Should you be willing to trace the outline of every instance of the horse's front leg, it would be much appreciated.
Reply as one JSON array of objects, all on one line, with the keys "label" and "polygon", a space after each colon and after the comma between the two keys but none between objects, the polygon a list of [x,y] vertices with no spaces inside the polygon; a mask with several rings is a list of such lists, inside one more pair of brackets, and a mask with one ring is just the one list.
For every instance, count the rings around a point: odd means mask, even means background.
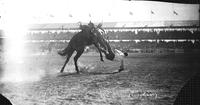
[{"label": "horse's front leg", "polygon": [[77,50],[77,53],[74,58],[75,69],[78,74],[79,74],[79,71],[77,63],[78,58],[81,56],[84,51],[84,48],[81,48]]},{"label": "horse's front leg", "polygon": [[103,58],[100,47],[99,46],[97,43],[94,43],[95,46],[98,50],[100,54],[100,60],[103,62],[104,61]]}]

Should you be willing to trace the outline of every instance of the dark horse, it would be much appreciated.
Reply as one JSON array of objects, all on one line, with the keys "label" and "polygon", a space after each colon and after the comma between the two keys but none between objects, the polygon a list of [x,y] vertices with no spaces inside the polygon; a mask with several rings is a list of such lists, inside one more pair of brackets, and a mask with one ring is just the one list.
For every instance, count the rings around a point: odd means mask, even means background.
[{"label": "dark horse", "polygon": [[0,95],[0,105],[12,105],[11,101],[7,98],[1,94]]},{"label": "dark horse", "polygon": [[74,58],[75,69],[78,74],[79,72],[79,71],[77,63],[78,58],[82,55],[86,46],[95,45],[95,46],[98,50],[100,54],[100,60],[103,61],[103,59],[102,52],[103,52],[108,60],[113,60],[115,56],[115,55],[111,49],[111,48],[108,42],[104,39],[99,30],[102,30],[100,23],[98,26],[92,26],[92,28],[86,25],[83,26],[86,28],[81,29],[81,31],[74,35],[68,44],[68,46],[63,50],[58,52],[59,55],[63,56],[67,56],[67,58],[60,72],[63,72],[65,67],[68,62],[70,58],[74,52],[75,51],[77,52]]}]

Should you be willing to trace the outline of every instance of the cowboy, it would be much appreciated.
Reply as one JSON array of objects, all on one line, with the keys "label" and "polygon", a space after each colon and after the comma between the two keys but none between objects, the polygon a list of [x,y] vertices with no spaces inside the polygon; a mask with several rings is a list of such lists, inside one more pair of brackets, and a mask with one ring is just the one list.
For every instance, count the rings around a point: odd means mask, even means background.
[{"label": "cowboy", "polygon": [[128,53],[126,52],[121,51],[117,49],[114,49],[115,55],[116,55],[115,60],[116,61],[120,61],[120,67],[118,72],[120,72],[124,70],[124,57],[128,56]]},{"label": "cowboy", "polygon": [[89,25],[82,25],[81,21],[80,23],[79,21],[80,26],[79,27],[81,30],[89,32],[90,31],[91,32],[93,28],[94,30],[95,26],[91,21],[87,24]]},{"label": "cowboy", "polygon": [[[82,23],[80,21],[79,24],[80,24],[79,27],[82,31],[84,31],[88,33],[92,33],[92,31],[95,27],[95,26],[91,21],[87,24],[89,25],[82,25]],[[88,38],[95,37],[90,35],[93,35],[91,34],[87,34],[91,36],[88,36]]]}]

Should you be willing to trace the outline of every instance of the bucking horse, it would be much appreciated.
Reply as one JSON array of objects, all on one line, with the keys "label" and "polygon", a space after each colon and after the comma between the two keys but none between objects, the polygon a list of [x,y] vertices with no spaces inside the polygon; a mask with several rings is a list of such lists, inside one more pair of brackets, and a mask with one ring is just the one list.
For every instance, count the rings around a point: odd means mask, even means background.
[{"label": "bucking horse", "polygon": [[63,50],[62,51],[58,51],[58,54],[62,56],[66,56],[66,60],[60,72],[62,73],[64,70],[64,69],[70,58],[74,52],[75,51],[77,52],[74,58],[75,69],[77,73],[80,73],[78,68],[77,61],[84,51],[85,47],[88,46],[93,45],[98,49],[100,56],[100,60],[103,61],[105,60],[103,60],[102,51],[107,59],[112,61],[115,57],[115,55],[110,46],[108,42],[102,35],[105,32],[102,27],[102,24],[98,24],[96,27],[91,21],[88,25],[84,25],[80,24],[80,27],[81,31],[74,35],[69,42],[67,47]]}]

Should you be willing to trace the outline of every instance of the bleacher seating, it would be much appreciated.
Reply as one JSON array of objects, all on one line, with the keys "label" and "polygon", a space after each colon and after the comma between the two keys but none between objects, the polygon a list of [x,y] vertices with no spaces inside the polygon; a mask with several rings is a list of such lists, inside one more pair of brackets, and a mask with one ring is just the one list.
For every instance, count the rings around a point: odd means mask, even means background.
[{"label": "bleacher seating", "polygon": [[[189,30],[181,31],[174,30],[166,31],[168,30],[156,31],[151,30],[149,31],[145,31],[139,30],[141,31],[107,31],[105,35],[110,41],[111,46],[114,48],[122,49],[122,50],[139,49],[188,49],[200,49],[200,31],[187,31]],[[57,49],[61,49],[65,47],[68,43],[65,41],[63,42],[59,40],[69,40],[78,32],[65,31],[57,32],[52,32],[48,31],[46,32],[28,33],[26,39],[29,40],[45,40],[46,42],[51,41],[51,46],[47,45],[49,44],[40,43],[40,49],[49,49],[49,47]],[[29,44],[33,46],[37,44]]]}]

